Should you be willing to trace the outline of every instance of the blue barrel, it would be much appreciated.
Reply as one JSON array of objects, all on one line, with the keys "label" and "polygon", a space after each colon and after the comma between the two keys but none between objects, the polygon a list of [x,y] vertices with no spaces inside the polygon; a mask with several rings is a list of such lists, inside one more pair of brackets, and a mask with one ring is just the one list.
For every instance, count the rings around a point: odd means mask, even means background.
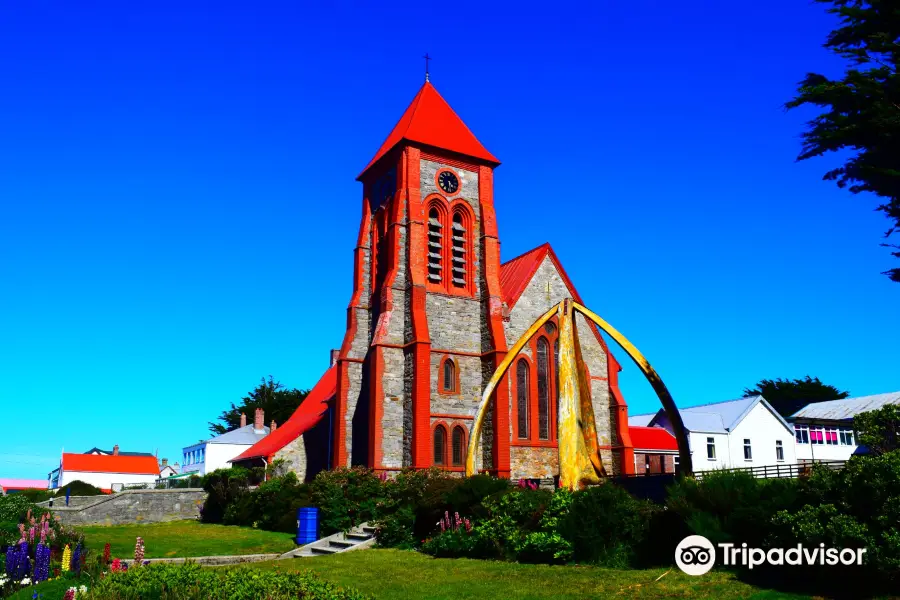
[{"label": "blue barrel", "polygon": [[317,507],[304,507],[297,510],[297,532],[296,543],[301,546],[318,540],[319,510]]}]

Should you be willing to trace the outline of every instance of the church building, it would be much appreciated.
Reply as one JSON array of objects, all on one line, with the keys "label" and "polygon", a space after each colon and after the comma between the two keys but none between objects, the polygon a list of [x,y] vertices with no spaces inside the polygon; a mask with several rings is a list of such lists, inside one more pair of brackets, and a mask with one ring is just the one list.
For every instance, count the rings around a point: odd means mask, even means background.
[{"label": "church building", "polygon": [[[346,332],[340,350],[333,353],[332,364],[289,420],[232,461],[244,465],[267,464],[280,459],[304,481],[325,468],[361,465],[389,474],[409,467],[464,472],[467,444],[484,388],[506,352],[537,318],[566,297],[583,302],[549,243],[502,263],[494,201],[493,172],[500,165],[427,80],[358,179],[362,184],[360,227],[354,254],[353,291],[348,308]],[[479,470],[514,479],[554,479],[559,473],[556,436],[558,327],[555,316],[517,357],[495,393],[478,452]],[[620,368],[597,329],[579,314],[576,321],[588,374],[602,463],[609,476],[634,472],[634,450],[629,436],[627,406],[616,382]]]}]

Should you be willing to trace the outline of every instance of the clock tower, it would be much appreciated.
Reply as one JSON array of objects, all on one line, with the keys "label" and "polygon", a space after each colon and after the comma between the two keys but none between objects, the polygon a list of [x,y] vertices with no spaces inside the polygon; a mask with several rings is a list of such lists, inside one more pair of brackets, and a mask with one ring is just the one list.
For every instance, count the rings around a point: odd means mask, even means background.
[{"label": "clock tower", "polygon": [[[462,472],[466,445],[483,389],[507,348],[500,274],[499,241],[493,201],[493,171],[500,163],[476,138],[429,81],[425,82],[393,130],[358,178],[363,185],[362,214],[355,253],[353,292],[348,310],[347,328],[337,361],[337,378],[330,461],[333,466],[362,465],[389,472],[408,467],[425,468],[435,465]],[[498,389],[480,451],[481,468],[501,476],[510,476],[509,390],[505,381]]]}]

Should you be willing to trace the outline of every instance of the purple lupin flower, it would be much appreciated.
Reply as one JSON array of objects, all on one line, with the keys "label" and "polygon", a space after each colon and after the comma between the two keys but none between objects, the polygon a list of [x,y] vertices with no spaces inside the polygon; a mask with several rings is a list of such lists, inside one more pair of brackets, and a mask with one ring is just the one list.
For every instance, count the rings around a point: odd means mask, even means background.
[{"label": "purple lupin flower", "polygon": [[38,544],[35,551],[34,578],[34,584],[48,579],[49,575],[50,556],[51,552],[50,547],[43,544]]}]

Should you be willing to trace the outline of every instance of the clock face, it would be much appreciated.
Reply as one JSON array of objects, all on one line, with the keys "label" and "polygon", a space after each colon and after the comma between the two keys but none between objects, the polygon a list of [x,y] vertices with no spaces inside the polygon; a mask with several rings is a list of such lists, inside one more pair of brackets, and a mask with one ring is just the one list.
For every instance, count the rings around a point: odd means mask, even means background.
[{"label": "clock face", "polygon": [[449,194],[454,194],[459,188],[459,182],[457,176],[450,171],[442,171],[438,177],[438,185],[443,191]]}]

